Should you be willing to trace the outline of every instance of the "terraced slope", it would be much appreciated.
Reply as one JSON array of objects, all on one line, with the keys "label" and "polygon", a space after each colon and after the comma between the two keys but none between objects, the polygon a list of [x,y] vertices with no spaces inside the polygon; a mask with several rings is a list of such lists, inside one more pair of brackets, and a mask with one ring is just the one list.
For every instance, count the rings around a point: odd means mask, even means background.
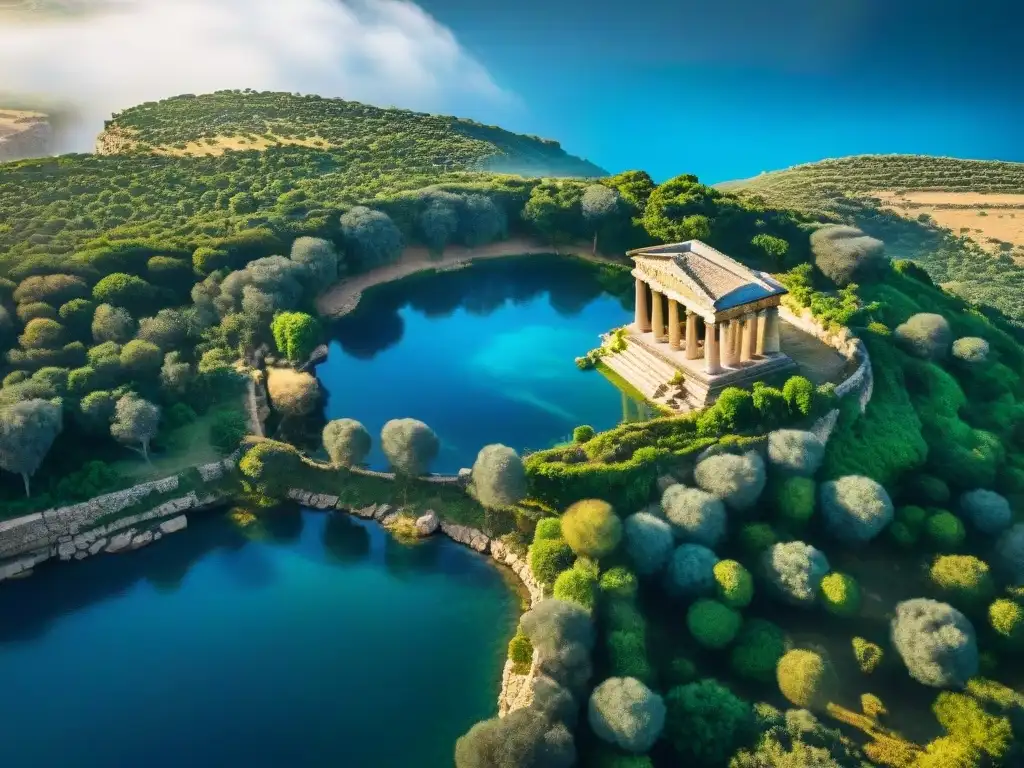
[{"label": "terraced slope", "polygon": [[184,95],[127,109],[108,122],[98,141],[97,152],[104,154],[139,151],[188,156],[218,155],[231,150],[260,149],[280,145],[296,145],[325,150],[357,161],[371,155],[393,157],[405,167],[420,170],[483,170],[534,176],[602,176],[608,173],[596,165],[566,153],[558,142],[514,133],[460,118],[378,107],[336,99],[271,92],[223,91],[202,96]]}]

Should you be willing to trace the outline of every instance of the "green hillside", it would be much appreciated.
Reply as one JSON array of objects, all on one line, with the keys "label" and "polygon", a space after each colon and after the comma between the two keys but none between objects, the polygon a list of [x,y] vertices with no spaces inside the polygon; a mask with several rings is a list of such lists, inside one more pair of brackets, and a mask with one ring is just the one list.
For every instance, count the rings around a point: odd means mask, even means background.
[{"label": "green hillside", "polygon": [[[912,259],[924,266],[932,280],[969,301],[995,306],[1020,326],[1024,321],[1024,244],[997,241],[986,229],[998,221],[979,201],[986,195],[1024,195],[1024,163],[968,160],[912,155],[870,155],[820,161],[716,186],[761,205],[798,209],[810,215],[851,223],[885,241],[888,252],[894,259]],[[902,212],[891,205],[923,192],[944,192],[944,202],[920,212],[908,205]],[[943,226],[937,213],[961,213],[968,212],[955,227]],[[999,217],[1024,216],[1019,210],[998,202]]]},{"label": "green hillside", "polygon": [[535,176],[602,176],[608,173],[594,164],[565,153],[558,142],[514,133],[466,119],[378,107],[337,99],[272,92],[224,91],[202,96],[184,95],[127,109],[110,120],[100,141],[100,151],[137,149],[197,154],[206,151],[221,151],[225,147],[243,149],[268,143],[300,144],[328,150],[356,162],[382,154],[394,157],[397,165],[409,170],[485,170]]}]

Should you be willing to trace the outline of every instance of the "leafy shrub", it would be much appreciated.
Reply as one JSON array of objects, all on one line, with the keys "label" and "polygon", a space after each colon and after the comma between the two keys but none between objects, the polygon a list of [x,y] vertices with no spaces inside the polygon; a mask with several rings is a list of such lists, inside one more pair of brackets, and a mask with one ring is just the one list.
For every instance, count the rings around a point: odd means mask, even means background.
[{"label": "leafy shrub", "polygon": [[636,594],[638,587],[637,578],[631,571],[621,566],[616,566],[604,572],[600,578],[600,589],[602,593],[619,598],[632,599]]},{"label": "leafy shrub", "polygon": [[594,428],[588,425],[582,425],[575,428],[573,432],[573,441],[578,444],[586,443],[595,436],[595,432]]},{"label": "leafy shrub", "polygon": [[762,555],[762,565],[766,577],[777,595],[786,601],[796,605],[805,606],[813,605],[818,596],[822,580],[831,568],[824,554],[809,544],[799,541],[775,544]]},{"label": "leafy shrub", "polygon": [[533,647],[528,637],[520,631],[517,631],[516,635],[511,639],[508,645],[508,657],[511,659],[518,669],[523,670],[520,674],[524,673],[529,667],[532,662],[533,652]]},{"label": "leafy shrub", "polygon": [[340,466],[350,467],[362,465],[371,448],[371,438],[369,433],[361,423],[355,420],[346,418],[329,421],[322,431],[322,440],[324,447],[333,463]]},{"label": "leafy shrub", "polygon": [[942,506],[948,503],[951,497],[949,488],[945,481],[932,475],[921,473],[917,473],[902,482],[902,492],[908,498],[927,505]]},{"label": "leafy shrub", "polygon": [[945,359],[948,354],[952,340],[952,333],[948,321],[941,315],[930,313],[917,313],[895,329],[894,336],[901,347],[908,353],[924,359],[935,360]]},{"label": "leafy shrub", "polygon": [[775,680],[777,664],[788,649],[786,636],[779,626],[769,621],[758,619],[751,619],[745,623],[739,633],[731,652],[730,661],[733,671],[742,677],[767,684]]},{"label": "leafy shrub", "polygon": [[521,617],[520,624],[523,631],[530,639],[539,656],[539,667],[542,672],[577,695],[585,689],[591,676],[590,652],[594,644],[594,629],[589,612],[577,604],[553,599],[545,599],[536,604]]},{"label": "leafy shrub", "polygon": [[855,616],[860,612],[861,597],[859,585],[855,579],[849,575],[837,572],[831,572],[822,579],[820,590],[820,596],[826,610],[836,615],[843,616]]},{"label": "leafy shrub", "polygon": [[714,552],[706,547],[696,544],[683,544],[673,552],[666,574],[666,587],[669,593],[679,598],[688,599],[710,594],[714,591],[716,584],[714,576],[714,567],[719,560]]},{"label": "leafy shrub", "polygon": [[622,536],[622,524],[609,503],[600,500],[592,499],[578,502],[568,508],[562,518],[562,534],[569,546],[579,555],[597,560],[611,553],[618,545]]},{"label": "leafy shrub", "polygon": [[633,678],[612,677],[606,680],[594,689],[588,704],[588,721],[594,733],[599,739],[633,753],[644,753],[650,750],[661,734],[664,727],[666,710],[663,700],[640,681]]},{"label": "leafy shrub", "polygon": [[813,516],[815,505],[816,486],[812,479],[804,477],[787,477],[774,487],[774,504],[781,522],[794,531],[798,531],[804,528]]},{"label": "leafy shrub", "polygon": [[695,483],[703,490],[723,500],[728,506],[741,511],[751,508],[757,501],[765,486],[765,470],[763,461],[758,453],[752,451],[741,456],[730,454],[721,454],[709,457],[698,463],[695,472]]},{"label": "leafy shrub", "polygon": [[724,765],[737,748],[753,736],[755,728],[754,715],[749,703],[738,697],[714,679],[705,679],[671,689],[665,699],[667,711],[665,731],[668,740],[674,748],[683,765]]},{"label": "leafy shrub", "polygon": [[891,642],[913,678],[925,685],[936,687],[960,687],[978,672],[978,652],[973,625],[965,616],[950,605],[925,598],[917,598],[898,603],[891,624]]},{"label": "leafy shrub", "polygon": [[960,498],[960,508],[962,513],[980,532],[991,535],[997,534],[1009,527],[1012,521],[1012,512],[1008,501],[1001,495],[989,490],[977,489],[964,493]]},{"label": "leafy shrub", "polygon": [[704,647],[715,649],[725,648],[734,639],[742,624],[742,618],[737,611],[715,600],[701,599],[692,604],[687,613],[687,625],[695,640]]},{"label": "leafy shrub", "polygon": [[651,682],[654,676],[647,652],[645,636],[642,631],[628,630],[614,630],[609,633],[606,640],[606,650],[608,658],[610,674],[620,677],[632,677],[645,682]]},{"label": "leafy shrub", "polygon": [[388,421],[381,430],[381,446],[384,453],[393,469],[400,474],[411,477],[417,477],[426,474],[431,463],[436,459],[440,446],[437,436],[427,425],[418,420],[406,418]]},{"label": "leafy shrub", "polygon": [[522,461],[515,449],[499,444],[485,446],[480,450],[472,468],[471,474],[473,490],[478,501],[487,509],[498,509],[510,506],[522,500],[526,494],[526,477]]},{"label": "leafy shrub", "polygon": [[778,541],[778,536],[768,523],[746,523],[740,530],[738,537],[743,550],[752,556],[758,556],[771,547]]},{"label": "leafy shrub", "polygon": [[757,413],[760,426],[764,428],[772,428],[786,421],[789,411],[783,392],[779,388],[766,385],[762,382],[756,382],[753,387],[752,394],[753,405]]},{"label": "leafy shrub", "polygon": [[779,661],[776,672],[779,689],[786,698],[795,705],[809,709],[823,709],[829,703],[836,693],[837,682],[834,671],[827,659],[820,654],[807,649],[795,649],[787,652]]},{"label": "leafy shrub", "polygon": [[783,394],[792,417],[798,418],[811,416],[815,409],[815,399],[816,391],[813,384],[806,378],[802,376],[792,376],[785,383],[783,387]]},{"label": "leafy shrub", "polygon": [[573,551],[561,537],[556,539],[535,539],[529,551],[528,558],[531,572],[536,580],[543,584],[552,585],[559,574],[569,568],[573,561]]},{"label": "leafy shrub", "polygon": [[880,646],[861,637],[853,637],[852,644],[855,659],[858,667],[863,674],[870,674],[876,670],[883,659],[883,650]]},{"label": "leafy shrub", "polygon": [[933,585],[942,593],[944,598],[967,609],[977,608],[991,600],[994,593],[994,587],[988,564],[973,556],[963,555],[946,555],[936,558],[929,570],[929,577]]},{"label": "leafy shrub", "polygon": [[646,512],[639,512],[626,518],[624,525],[625,547],[635,571],[641,575],[651,575],[661,570],[665,565],[672,553],[674,542],[671,526],[664,520]]},{"label": "leafy shrub", "polygon": [[990,348],[988,342],[981,338],[977,337],[962,337],[953,342],[952,349],[952,354],[954,358],[965,363],[974,364],[985,362],[988,356]]},{"label": "leafy shrub", "polygon": [[284,496],[303,463],[297,450],[289,444],[271,440],[260,440],[249,448],[239,462],[238,467],[243,477],[252,482],[257,493],[264,497],[262,501],[271,501]]},{"label": "leafy shrub", "polygon": [[888,494],[880,484],[869,478],[861,476],[846,476],[834,481],[823,483],[819,491],[822,513],[829,530],[837,539],[849,543],[864,543],[876,537],[893,518],[894,509]]},{"label": "leafy shrub", "polygon": [[950,736],[972,746],[977,750],[991,758],[994,765],[1002,764],[1013,742],[1013,729],[1008,717],[990,714],[976,699],[963,693],[941,692],[933,705],[933,711],[938,721]]},{"label": "leafy shrub", "polygon": [[59,315],[59,311],[52,305],[44,302],[31,302],[18,305],[16,314],[21,323],[26,325],[32,320],[37,319],[46,319],[56,321]]},{"label": "leafy shrub", "polygon": [[713,567],[713,574],[715,579],[717,596],[724,604],[737,608],[742,608],[749,604],[753,596],[754,588],[752,576],[743,565],[734,560],[721,560]]},{"label": "leafy shrub", "polygon": [[1001,598],[994,601],[989,607],[988,613],[990,625],[1002,638],[1009,641],[1015,646],[1019,646],[1024,638],[1024,612],[1019,603],[1005,598]]},{"label": "leafy shrub", "polygon": [[1004,578],[1012,585],[1017,586],[1024,585],[1024,523],[1019,523],[1014,525],[1002,534],[997,542],[995,555],[996,559],[996,564]]},{"label": "leafy shrub", "polygon": [[561,519],[554,517],[546,517],[538,521],[535,528],[534,537],[535,542],[541,540],[562,539],[561,526]]},{"label": "leafy shrub", "polygon": [[929,517],[925,522],[924,529],[926,535],[933,545],[940,550],[954,551],[963,543],[966,533],[962,522],[954,515],[946,511],[939,511]]},{"label": "leafy shrub", "polygon": [[728,387],[722,390],[713,406],[722,420],[724,427],[731,432],[742,431],[751,427],[755,421],[755,409],[752,394],[745,390],[734,387]]},{"label": "leafy shrub", "polygon": [[824,458],[825,445],[814,433],[800,430],[786,429],[770,432],[768,438],[768,459],[770,464],[779,469],[788,473],[809,477],[816,473]]},{"label": "leafy shrub", "polygon": [[827,277],[838,286],[842,287],[853,283],[870,283],[883,274],[888,266],[888,261],[884,253],[884,245],[882,241],[868,236],[862,231],[852,226],[840,225],[826,225],[814,231],[810,236],[810,240],[815,266]]},{"label": "leafy shrub", "polygon": [[538,768],[569,768],[576,764],[576,753],[571,732],[562,722],[552,722],[548,715],[530,706],[509,713],[503,718],[494,718],[477,723],[455,743],[455,768],[519,768],[524,765]]},{"label": "leafy shrub", "polygon": [[688,488],[680,484],[674,484],[667,488],[662,497],[661,505],[677,539],[713,547],[724,537],[726,525],[726,514],[724,505],[716,496],[696,488]]}]

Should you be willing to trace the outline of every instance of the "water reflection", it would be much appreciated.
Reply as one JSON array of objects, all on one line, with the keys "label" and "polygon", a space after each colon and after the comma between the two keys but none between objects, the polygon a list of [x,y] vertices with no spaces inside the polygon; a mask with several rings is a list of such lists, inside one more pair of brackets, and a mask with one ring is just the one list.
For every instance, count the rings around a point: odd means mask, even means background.
[{"label": "water reflection", "polygon": [[371,535],[366,525],[355,520],[346,513],[328,513],[324,528],[323,541],[326,553],[338,563],[347,564],[355,563],[368,557],[371,552]]}]

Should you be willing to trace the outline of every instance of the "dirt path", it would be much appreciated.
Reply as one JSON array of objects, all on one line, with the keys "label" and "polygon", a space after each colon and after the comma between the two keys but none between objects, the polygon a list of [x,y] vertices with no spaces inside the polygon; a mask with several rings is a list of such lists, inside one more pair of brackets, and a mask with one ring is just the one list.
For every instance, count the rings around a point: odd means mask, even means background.
[{"label": "dirt path", "polygon": [[330,317],[340,317],[354,310],[360,301],[363,292],[372,287],[397,280],[422,271],[442,271],[459,267],[478,260],[523,255],[538,255],[543,254],[572,255],[597,263],[622,264],[608,257],[592,255],[589,242],[555,247],[527,238],[515,238],[489,244],[476,248],[467,248],[463,246],[448,246],[441,258],[432,258],[427,248],[419,246],[408,247],[397,262],[339,282],[320,295],[316,302],[320,315]]}]

